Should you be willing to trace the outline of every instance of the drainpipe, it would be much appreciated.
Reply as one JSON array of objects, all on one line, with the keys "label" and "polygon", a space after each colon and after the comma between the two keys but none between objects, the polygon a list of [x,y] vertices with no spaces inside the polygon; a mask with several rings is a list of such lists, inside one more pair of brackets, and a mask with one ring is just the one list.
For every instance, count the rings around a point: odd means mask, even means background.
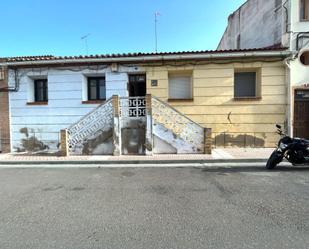
[{"label": "drainpipe", "polygon": [[291,57],[284,59],[284,62],[286,66],[286,70],[288,74],[287,77],[287,98],[288,99],[287,108],[287,129],[288,134],[292,137],[293,135],[293,129],[292,116],[293,112],[292,107],[292,100],[293,100],[292,96],[291,92],[292,94],[291,74],[290,76],[291,67],[289,63],[289,62],[294,59]]}]

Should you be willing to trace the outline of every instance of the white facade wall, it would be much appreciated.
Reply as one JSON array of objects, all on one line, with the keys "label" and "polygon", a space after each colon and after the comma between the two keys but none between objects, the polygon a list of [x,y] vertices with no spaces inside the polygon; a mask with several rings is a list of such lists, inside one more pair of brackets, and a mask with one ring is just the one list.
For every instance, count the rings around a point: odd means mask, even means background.
[{"label": "white facade wall", "polygon": [[304,65],[300,62],[299,57],[304,50],[309,50],[309,38],[300,39],[299,45],[299,51],[296,51],[297,35],[300,32],[309,32],[309,26],[309,21],[300,21],[300,5],[299,7],[300,1],[291,1],[291,29],[292,33],[291,35],[290,46],[291,50],[295,52],[295,59],[291,63],[291,82],[292,86],[301,86],[309,83],[309,67]]},{"label": "white facade wall", "polygon": [[[60,141],[60,130],[68,127],[98,106],[98,104],[83,104],[82,101],[87,101],[87,77],[94,76],[105,76],[106,82],[106,98],[110,98],[113,95],[128,96],[127,86],[129,73],[138,73],[143,72],[141,68],[137,67],[128,67],[120,66],[118,72],[111,72],[110,67],[102,66],[93,66],[89,67],[53,68],[41,68],[19,69],[18,73],[19,77],[19,92],[9,92],[10,103],[12,151],[21,151],[25,146],[30,146],[34,141],[33,137],[35,137],[37,142],[47,145],[50,151],[57,151]],[[48,78],[48,105],[27,105],[28,102],[33,102],[34,98],[33,80],[40,78]],[[15,82],[14,72],[10,70],[9,85],[14,86]]]},{"label": "white facade wall", "polygon": [[303,65],[300,61],[300,56],[304,51],[309,50],[309,38],[305,38],[300,40],[299,45],[299,49],[297,52],[297,45],[296,47],[297,39],[297,35],[301,32],[309,32],[309,21],[300,21],[300,1],[296,0],[291,0],[290,3],[291,14],[290,12],[291,20],[290,24],[291,28],[290,44],[290,48],[294,53],[294,58],[289,62],[290,74],[290,85],[289,104],[290,102],[289,109],[290,109],[289,114],[290,133],[293,135],[293,128],[294,120],[293,122],[294,112],[294,93],[295,89],[304,88],[309,82],[309,66]]}]

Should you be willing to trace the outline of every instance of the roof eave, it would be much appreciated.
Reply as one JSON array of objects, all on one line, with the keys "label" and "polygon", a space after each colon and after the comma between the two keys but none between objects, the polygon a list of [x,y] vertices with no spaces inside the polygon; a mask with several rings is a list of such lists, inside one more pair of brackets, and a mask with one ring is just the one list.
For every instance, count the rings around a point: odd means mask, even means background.
[{"label": "roof eave", "polygon": [[215,52],[211,53],[189,54],[179,54],[157,55],[133,56],[116,57],[96,58],[84,58],[78,59],[74,58],[70,59],[54,59],[42,60],[22,61],[4,62],[0,63],[0,65],[15,66],[38,65],[66,64],[83,63],[105,63],[122,62],[126,63],[133,62],[163,61],[178,60],[192,60],[215,59],[225,59],[248,58],[255,57],[253,58],[262,57],[280,57],[285,58],[291,56],[291,51],[285,50],[274,50],[272,51],[265,51],[231,52]]}]

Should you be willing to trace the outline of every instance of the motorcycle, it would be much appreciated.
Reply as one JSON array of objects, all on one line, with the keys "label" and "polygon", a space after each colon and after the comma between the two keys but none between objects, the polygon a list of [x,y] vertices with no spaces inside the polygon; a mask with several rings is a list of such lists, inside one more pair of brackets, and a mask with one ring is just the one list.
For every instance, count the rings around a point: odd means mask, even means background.
[{"label": "motorcycle", "polygon": [[276,124],[277,132],[281,137],[278,143],[277,149],[272,153],[267,162],[266,167],[268,169],[273,169],[280,163],[281,163],[284,158],[294,166],[298,166],[309,165],[309,140],[304,139],[300,138],[292,138],[288,136],[282,131],[282,127]]}]

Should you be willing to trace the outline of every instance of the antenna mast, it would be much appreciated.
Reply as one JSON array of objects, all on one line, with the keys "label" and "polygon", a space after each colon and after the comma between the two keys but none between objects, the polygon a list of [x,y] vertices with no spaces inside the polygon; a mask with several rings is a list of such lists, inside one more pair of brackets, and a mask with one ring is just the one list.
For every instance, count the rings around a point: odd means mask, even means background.
[{"label": "antenna mast", "polygon": [[157,10],[157,12],[155,12],[155,21],[154,19],[155,23],[155,50],[156,54],[158,50],[158,46],[157,31],[157,26],[158,18],[156,17],[160,16],[160,14]]},{"label": "antenna mast", "polygon": [[87,55],[89,55],[88,44],[88,38],[90,35],[90,33],[88,33],[88,34],[81,37],[82,38],[80,39],[85,41],[85,46]]}]

